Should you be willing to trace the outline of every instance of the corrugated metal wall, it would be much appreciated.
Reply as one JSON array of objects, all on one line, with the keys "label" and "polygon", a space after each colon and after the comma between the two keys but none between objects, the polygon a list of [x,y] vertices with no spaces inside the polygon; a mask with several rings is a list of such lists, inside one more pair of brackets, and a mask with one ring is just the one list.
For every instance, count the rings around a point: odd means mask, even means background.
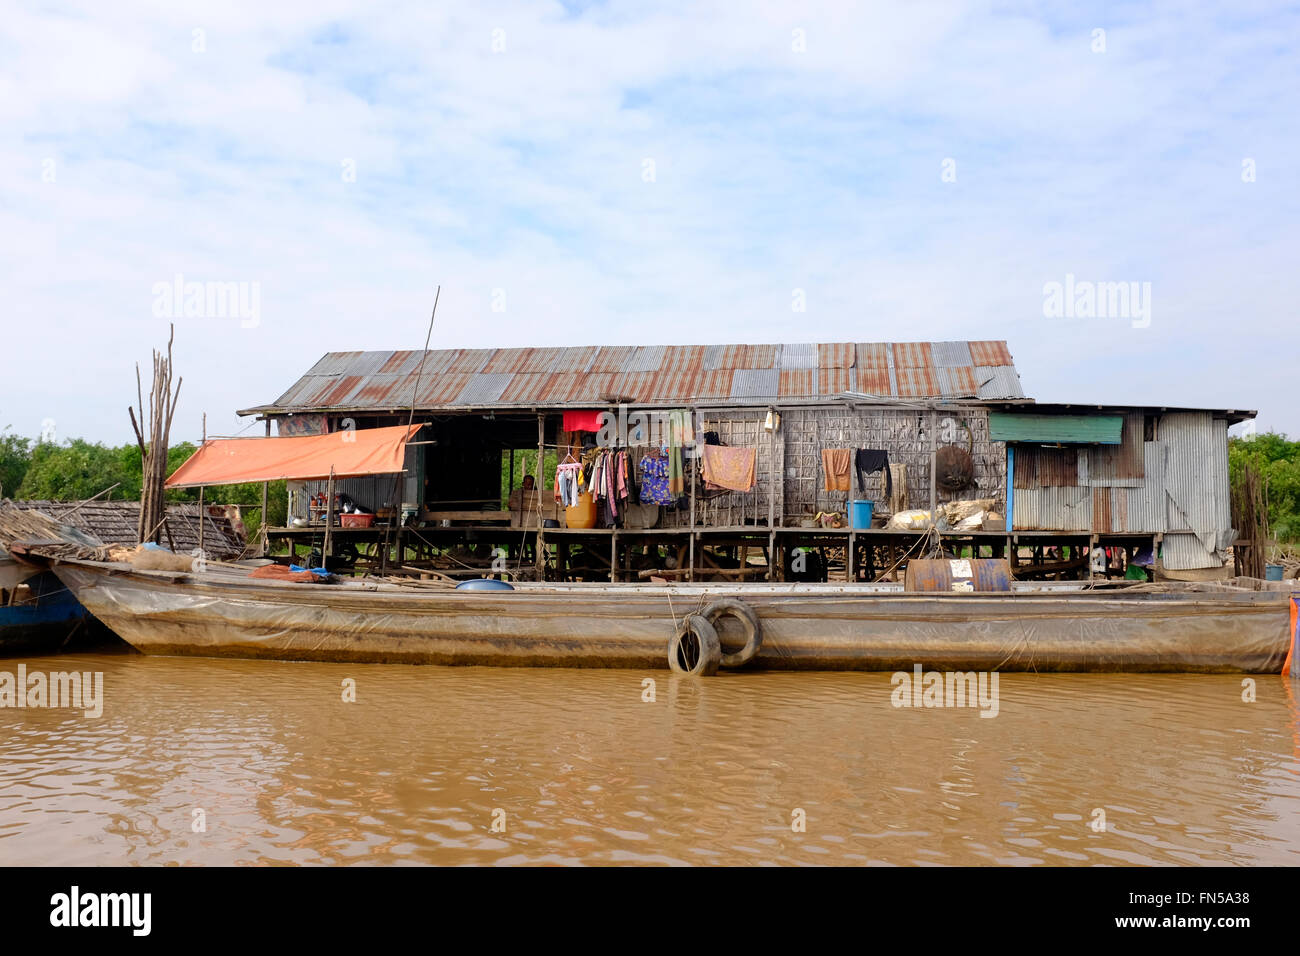
[{"label": "corrugated metal wall", "polygon": [[1062,450],[1016,445],[1014,530],[1087,531],[1098,533],[1165,534],[1162,562],[1170,571],[1220,567],[1226,559],[1224,552],[1236,535],[1231,526],[1226,421],[1206,412],[1179,412],[1160,415],[1155,423],[1156,441],[1143,441],[1145,423],[1143,414],[1126,415],[1121,445],[1080,447],[1075,487],[1054,487],[1068,457]]}]

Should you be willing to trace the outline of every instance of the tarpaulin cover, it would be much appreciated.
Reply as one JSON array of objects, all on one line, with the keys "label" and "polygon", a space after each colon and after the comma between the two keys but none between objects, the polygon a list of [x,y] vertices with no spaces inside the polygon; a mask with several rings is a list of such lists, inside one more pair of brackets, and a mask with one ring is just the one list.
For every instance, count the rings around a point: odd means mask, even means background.
[{"label": "tarpaulin cover", "polygon": [[563,414],[563,430],[567,432],[598,432],[601,428],[601,418],[602,412],[598,410],[565,410]]},{"label": "tarpaulin cover", "polygon": [[168,488],[282,480],[325,480],[332,474],[337,478],[401,472],[404,467],[405,444],[422,425],[342,431],[319,436],[209,440],[165,482]]}]

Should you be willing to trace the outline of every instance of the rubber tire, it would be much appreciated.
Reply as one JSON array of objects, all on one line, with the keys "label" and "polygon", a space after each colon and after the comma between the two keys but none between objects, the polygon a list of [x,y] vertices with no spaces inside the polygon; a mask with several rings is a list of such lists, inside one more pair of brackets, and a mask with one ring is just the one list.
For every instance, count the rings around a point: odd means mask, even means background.
[{"label": "rubber tire", "polygon": [[[682,624],[669,643],[668,660],[670,670],[676,673],[694,676],[711,676],[716,673],[722,658],[721,645],[716,630],[706,618],[700,615],[689,615],[683,620]],[[682,643],[688,636],[692,636],[698,647],[698,655],[690,666],[678,655],[689,655],[693,650],[689,647],[683,648]]]},{"label": "rubber tire", "polygon": [[712,626],[720,617],[729,614],[737,618],[746,630],[746,644],[739,651],[722,654],[720,666],[730,668],[737,668],[745,665],[758,655],[762,645],[762,630],[758,616],[751,606],[738,599],[724,598],[713,602],[704,609],[702,614]]}]

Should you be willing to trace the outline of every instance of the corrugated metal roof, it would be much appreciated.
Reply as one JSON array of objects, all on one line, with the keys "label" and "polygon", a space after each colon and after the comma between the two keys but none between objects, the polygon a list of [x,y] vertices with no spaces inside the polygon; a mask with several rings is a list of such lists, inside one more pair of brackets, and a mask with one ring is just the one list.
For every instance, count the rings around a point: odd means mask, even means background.
[{"label": "corrugated metal roof", "polygon": [[781,397],[814,397],[821,394],[818,390],[818,370],[814,368],[782,369],[779,374],[779,393]]},{"label": "corrugated metal roof", "polygon": [[818,365],[818,354],[816,345],[808,344],[789,344],[782,347],[780,359],[780,366],[782,370],[803,369],[816,369]]},{"label": "corrugated metal roof", "polygon": [[934,366],[942,368],[969,367],[974,364],[969,343],[965,342],[936,342],[931,344],[931,352]]},{"label": "corrugated metal roof", "polygon": [[888,350],[885,343],[861,343],[856,346],[856,364],[858,368],[881,369],[887,368],[889,364]]},{"label": "corrugated metal roof", "polygon": [[733,374],[732,385],[729,397],[733,399],[760,398],[774,398],[780,395],[780,371],[776,369],[736,369]]},{"label": "corrugated metal roof", "polygon": [[457,397],[456,404],[475,406],[496,403],[513,377],[511,373],[476,373],[471,375],[465,387]]},{"label": "corrugated metal roof", "polygon": [[973,364],[977,366],[1010,366],[1014,364],[1005,341],[972,341],[968,343],[970,348]]},{"label": "corrugated metal roof", "polygon": [[1053,448],[1029,444],[1015,446],[1013,488],[1029,490],[1046,487],[1079,487],[1078,470],[1078,452],[1074,447]]},{"label": "corrugated metal roof", "polygon": [[975,365],[975,376],[978,398],[987,400],[1023,398],[1019,377],[1014,367]]},{"label": "corrugated metal roof", "polygon": [[817,365],[822,368],[848,369],[854,367],[856,349],[854,343],[831,343],[817,345]]},{"label": "corrugated metal roof", "polygon": [[899,369],[916,368],[928,368],[934,365],[930,342],[912,342],[910,343],[892,343],[892,350],[894,367]]},{"label": "corrugated metal roof", "polygon": [[598,346],[411,351],[339,352],[323,355],[300,380],[273,403],[251,411],[292,412],[394,408],[409,405],[418,372],[417,407],[428,409],[466,405],[538,406],[602,402],[607,395],[621,394],[662,404],[729,399],[758,402],[783,397],[804,399],[833,398],[846,391],[904,399],[931,398],[1000,400],[1024,397],[1014,366],[970,365],[971,358],[995,360],[1006,352],[1004,343],[914,342],[895,345],[876,343]]}]

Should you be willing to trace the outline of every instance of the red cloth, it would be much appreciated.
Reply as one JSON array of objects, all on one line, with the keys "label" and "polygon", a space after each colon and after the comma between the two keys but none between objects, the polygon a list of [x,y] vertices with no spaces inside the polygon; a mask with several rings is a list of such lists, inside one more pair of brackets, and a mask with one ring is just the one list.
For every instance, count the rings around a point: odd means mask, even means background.
[{"label": "red cloth", "polygon": [[567,432],[597,432],[601,429],[600,418],[603,411],[597,410],[588,411],[582,410],[578,411],[563,411],[563,430]]},{"label": "red cloth", "polygon": [[260,578],[298,583],[315,583],[320,579],[309,570],[305,570],[298,572],[291,571],[288,567],[276,564],[261,566],[248,575],[251,578]]}]

